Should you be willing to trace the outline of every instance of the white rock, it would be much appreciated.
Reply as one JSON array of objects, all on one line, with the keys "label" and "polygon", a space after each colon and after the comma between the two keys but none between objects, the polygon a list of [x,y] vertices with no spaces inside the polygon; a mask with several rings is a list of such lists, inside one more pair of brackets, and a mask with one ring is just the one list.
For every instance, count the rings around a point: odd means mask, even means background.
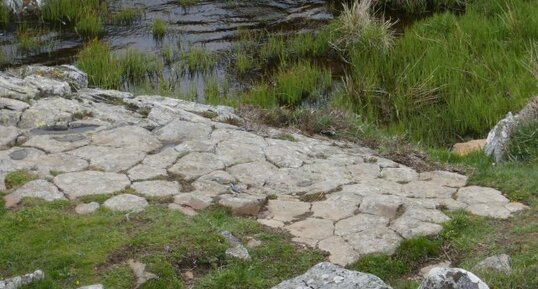
[{"label": "white rock", "polygon": [[174,182],[159,180],[149,181],[136,182],[132,183],[131,187],[139,194],[143,195],[147,197],[158,197],[171,196],[176,195],[180,193],[181,187],[179,183],[174,181]]},{"label": "white rock", "polygon": [[113,211],[126,212],[138,212],[142,211],[149,205],[146,199],[141,197],[130,194],[123,194],[112,197],[104,202],[103,206]]},{"label": "white rock", "polygon": [[457,268],[445,268],[437,267],[432,269],[431,269],[422,282],[419,288],[420,289],[490,289],[482,280],[472,273],[463,269]]},{"label": "white rock", "polygon": [[101,194],[110,194],[122,190],[131,184],[128,179],[124,174],[110,173],[94,171],[84,171],[82,172],[78,172],[62,174],[54,178],[53,181],[68,197],[72,199],[83,196]]}]

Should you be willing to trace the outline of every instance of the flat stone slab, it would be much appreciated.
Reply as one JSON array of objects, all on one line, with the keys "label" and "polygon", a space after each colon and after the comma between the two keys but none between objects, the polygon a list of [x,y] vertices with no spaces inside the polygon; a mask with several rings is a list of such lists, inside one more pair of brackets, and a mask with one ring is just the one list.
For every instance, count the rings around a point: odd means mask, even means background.
[{"label": "flat stone slab", "polygon": [[62,174],[54,178],[53,181],[70,199],[72,199],[84,196],[102,194],[110,194],[122,190],[131,184],[127,177],[123,174],[94,171],[84,171],[82,172],[78,172]]},{"label": "flat stone slab", "polygon": [[155,180],[153,181],[149,181],[135,182],[130,186],[139,194],[148,197],[160,197],[171,196],[176,195],[180,193],[181,187],[179,183],[175,182],[159,180]]},{"label": "flat stone slab", "polygon": [[83,203],[76,206],[75,211],[77,214],[81,215],[90,214],[94,212],[99,209],[100,205],[99,203],[95,202],[92,202],[88,203]]},{"label": "flat stone slab", "polygon": [[44,180],[35,180],[27,183],[10,194],[5,197],[6,203],[6,207],[10,207],[16,205],[23,197],[36,198],[41,199],[47,201],[64,200],[66,199],[63,193],[60,192],[56,186],[49,182]]},{"label": "flat stone slab", "polygon": [[109,199],[104,202],[103,206],[113,211],[124,212],[140,212],[144,210],[149,204],[148,204],[147,200],[141,197],[130,194],[122,194],[113,197]]},{"label": "flat stone slab", "polygon": [[15,142],[20,133],[18,129],[16,127],[8,126],[1,126],[0,124],[0,149],[9,147],[15,144]]}]

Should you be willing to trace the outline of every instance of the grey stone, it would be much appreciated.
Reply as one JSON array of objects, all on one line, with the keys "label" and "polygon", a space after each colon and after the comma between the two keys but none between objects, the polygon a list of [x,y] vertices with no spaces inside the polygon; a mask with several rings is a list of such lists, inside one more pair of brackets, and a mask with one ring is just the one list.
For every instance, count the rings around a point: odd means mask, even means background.
[{"label": "grey stone", "polygon": [[78,157],[63,153],[44,155],[37,158],[35,162],[38,171],[41,176],[47,176],[51,174],[55,174],[80,171],[87,169],[89,165],[87,161]]},{"label": "grey stone", "polygon": [[147,271],[146,270],[146,265],[140,262],[129,259],[127,263],[133,272],[136,278],[136,283],[134,287],[135,289],[138,288],[148,281],[154,279],[158,279],[158,276],[154,274]]},{"label": "grey stone", "polygon": [[114,129],[97,132],[92,137],[92,145],[104,146],[134,150],[144,152],[150,152],[161,147],[161,144],[150,132],[143,128],[136,126],[122,126]]},{"label": "grey stone", "polygon": [[[32,65],[21,68],[19,72],[22,77],[34,75],[45,77],[56,80],[62,82],[66,82],[70,85],[72,89],[77,90],[88,87],[88,78],[87,74],[72,65],[50,66]],[[33,0],[33,2],[44,2],[41,0]]]},{"label": "grey stone", "polygon": [[512,271],[510,263],[510,258],[511,257],[506,254],[499,254],[501,255],[496,255],[488,257],[481,261],[475,266],[474,266],[473,270],[492,270],[502,272],[508,274]]},{"label": "grey stone", "polygon": [[26,285],[28,285],[37,281],[43,280],[45,276],[44,272],[41,270],[36,270],[35,272],[3,280],[0,280],[0,289],[16,289]]},{"label": "grey stone", "polygon": [[20,133],[18,129],[16,127],[8,126],[1,126],[0,124],[0,149],[3,149],[11,146],[14,145],[16,140]]},{"label": "grey stone", "polygon": [[386,227],[380,226],[374,227],[370,226],[366,229],[359,232],[342,236],[354,249],[358,254],[363,255],[372,254],[374,253],[393,254],[403,239],[392,230]]},{"label": "grey stone", "polygon": [[93,285],[83,286],[76,289],[104,289],[104,286],[101,284],[95,284]]},{"label": "grey stone", "polygon": [[176,144],[187,141],[199,140],[208,139],[212,129],[209,125],[205,124],[179,120],[174,120],[161,128],[157,129],[154,133],[157,138],[163,142],[168,143],[176,143]]},{"label": "grey stone", "polygon": [[130,194],[122,194],[113,197],[109,199],[104,202],[103,206],[113,211],[124,212],[140,212],[144,210],[149,204],[148,204],[147,200],[141,197]]},{"label": "grey stone", "polygon": [[497,190],[490,188],[475,186],[470,186],[459,189],[457,193],[457,200],[466,203],[470,205],[481,204],[508,204],[509,200],[503,196],[501,192]]},{"label": "grey stone", "polygon": [[128,173],[129,179],[132,181],[140,181],[153,179],[158,178],[164,178],[168,175],[166,169],[162,168],[158,168],[146,165],[137,165],[129,170]]},{"label": "grey stone", "polygon": [[22,111],[30,107],[28,103],[21,101],[13,99],[7,98],[1,98],[0,96],[0,109],[4,109],[14,111]]},{"label": "grey stone", "polygon": [[226,170],[241,183],[248,185],[259,187],[263,186],[266,182],[277,169],[275,166],[265,161],[258,161],[260,162],[255,162],[236,165]]},{"label": "grey stone", "polygon": [[413,181],[402,186],[402,191],[401,195],[406,197],[419,198],[452,198],[452,195],[456,192],[456,188],[447,187],[437,184],[433,182],[425,181]]},{"label": "grey stone", "polygon": [[229,196],[231,195],[224,196],[219,200],[219,204],[223,206],[231,209],[234,215],[243,216],[256,216],[261,209],[264,204],[266,197],[264,196],[260,196],[240,194],[236,196]]},{"label": "grey stone", "polygon": [[357,233],[365,230],[369,228],[369,227],[388,226],[390,220],[386,217],[376,215],[366,214],[358,214],[358,215],[339,221],[335,225],[335,234],[341,236]]},{"label": "grey stone", "polygon": [[213,200],[211,197],[192,193],[181,193],[183,194],[176,195],[174,198],[174,203],[179,204],[177,205],[187,206],[197,211],[202,210],[212,205],[213,204]]},{"label": "grey stone", "polygon": [[439,267],[444,268],[448,268],[451,266],[451,262],[449,261],[443,261],[438,263],[426,266],[420,269],[419,272],[422,277],[424,277],[434,268]]},{"label": "grey stone", "polygon": [[71,199],[83,196],[101,194],[110,194],[122,190],[127,187],[130,183],[127,177],[123,174],[112,173],[93,171],[85,171],[81,172],[77,172],[62,174],[54,178],[53,182]]},{"label": "grey stone", "polygon": [[353,247],[346,242],[342,237],[338,236],[332,236],[328,238],[323,240],[318,243],[318,249],[326,251],[330,253],[329,257],[329,261],[338,265],[344,266],[354,262],[358,260],[360,256],[356,251],[354,251]]},{"label": "grey stone", "polygon": [[91,202],[89,203],[83,203],[76,206],[75,211],[77,214],[81,215],[90,214],[96,211],[100,207],[99,203],[95,202]]},{"label": "grey stone", "polygon": [[333,236],[334,227],[333,222],[329,220],[313,218],[307,218],[305,219],[294,223],[290,225],[285,227],[295,238],[293,240],[297,242],[304,243],[311,246],[316,246],[318,242],[329,237]]},{"label": "grey stone", "polygon": [[[50,135],[39,135],[31,136],[30,139],[23,145],[25,146],[38,148],[45,151],[49,153],[56,153],[63,152],[76,149],[89,144],[89,140],[84,135],[78,134],[74,134],[72,135],[64,135],[60,136]],[[64,141],[68,139],[71,141]]]},{"label": "grey stone", "polygon": [[272,289],[352,289],[356,288],[365,289],[392,289],[389,285],[385,284],[382,280],[375,276],[370,274],[355,271],[347,270],[331,263],[323,262],[316,265],[310,269],[304,274],[289,280],[284,281],[276,286],[272,287]]},{"label": "grey stone", "polygon": [[423,280],[419,288],[420,289],[490,289],[482,280],[472,273],[463,269],[457,268],[445,268],[437,267],[430,270]]},{"label": "grey stone", "polygon": [[166,148],[161,151],[157,153],[153,154],[148,154],[143,161],[143,165],[150,166],[156,168],[161,168],[165,169],[169,167],[175,163],[180,155],[174,148]]},{"label": "grey stone", "polygon": [[34,180],[25,184],[6,197],[6,199],[10,202],[6,202],[6,206],[10,205],[14,205],[18,203],[21,199],[25,197],[36,198],[42,199],[46,201],[65,200],[66,199],[63,194],[58,189],[58,188],[49,182],[44,180]]},{"label": "grey stone", "polygon": [[22,114],[23,113],[19,111],[15,111],[4,109],[0,109],[0,125],[7,126],[17,126],[18,123]]},{"label": "grey stone", "polygon": [[251,258],[247,249],[238,239],[229,232],[227,231],[222,231],[220,236],[223,236],[230,248],[227,249],[225,253],[227,257],[245,260],[250,260]]},{"label": "grey stone", "polygon": [[173,166],[168,169],[169,172],[176,175],[180,175],[184,177],[188,180],[192,180],[216,170],[221,170],[225,168],[224,164],[218,158],[215,154],[209,153],[201,153],[195,152],[187,155],[179,159]]},{"label": "grey stone", "polygon": [[419,236],[434,236],[438,234],[442,230],[442,226],[438,224],[426,222],[419,220],[406,216],[402,216],[393,222],[390,227],[392,229],[402,236],[403,238],[408,239]]},{"label": "grey stone", "polygon": [[385,179],[388,180],[400,183],[407,183],[413,181],[418,180],[419,176],[419,174],[414,170],[410,168],[406,167],[401,167],[397,168],[384,168],[381,172],[379,176],[380,177]]},{"label": "grey stone", "polygon": [[467,177],[463,175],[451,172],[441,171],[433,171],[429,172],[425,172],[421,173],[419,179],[423,181],[430,181],[442,186],[453,187],[464,187],[467,183]]},{"label": "grey stone", "polygon": [[81,104],[76,101],[58,97],[48,97],[39,99],[35,104],[23,112],[21,119],[18,125],[21,128],[40,128],[67,127],[68,123],[73,120],[75,114],[86,114],[89,110]]},{"label": "grey stone", "polygon": [[284,222],[290,222],[303,215],[310,211],[311,204],[309,203],[297,201],[275,200],[269,200],[267,206],[268,213],[270,218]]},{"label": "grey stone", "polygon": [[95,169],[110,172],[119,172],[127,170],[144,160],[145,154],[141,151],[129,148],[119,148],[99,146],[85,146],[69,152],[68,153],[90,161],[90,166]]},{"label": "grey stone", "polygon": [[372,195],[370,196],[366,196],[363,198],[359,209],[361,213],[365,213],[383,216],[389,218],[393,218],[397,213],[399,209],[403,204],[402,198],[398,196],[386,195]]},{"label": "grey stone", "polygon": [[14,99],[24,101],[30,100],[35,98],[39,93],[38,89],[36,87],[27,85],[22,79],[0,72],[0,97]]},{"label": "grey stone", "polygon": [[181,187],[178,182],[174,182],[159,180],[153,180],[155,181],[150,181],[134,182],[131,186],[137,193],[143,195],[147,197],[158,197],[171,196],[176,195],[180,193]]}]

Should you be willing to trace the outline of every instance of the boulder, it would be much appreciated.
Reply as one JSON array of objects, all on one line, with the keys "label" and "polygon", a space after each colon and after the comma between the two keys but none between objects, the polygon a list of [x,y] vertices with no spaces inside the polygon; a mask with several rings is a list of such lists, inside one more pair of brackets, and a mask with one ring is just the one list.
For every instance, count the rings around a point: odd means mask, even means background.
[{"label": "boulder", "polygon": [[484,150],[487,155],[492,156],[497,163],[498,163],[506,159],[512,133],[515,131],[520,124],[538,121],[538,95],[526,105],[518,114],[514,115],[510,112],[506,115],[506,117],[499,121],[489,133],[486,140]]},{"label": "boulder", "polygon": [[483,150],[486,143],[486,139],[478,139],[476,140],[472,140],[467,142],[454,144],[452,150],[453,153],[460,156],[464,156],[477,151],[481,151]]},{"label": "boulder", "polygon": [[509,274],[511,271],[510,258],[511,257],[505,254],[500,254],[502,255],[497,255],[486,258],[477,264],[473,269],[474,270],[492,270]]},{"label": "boulder", "polygon": [[447,268],[437,267],[430,270],[423,280],[419,288],[420,289],[489,289],[488,285],[487,285],[478,277],[472,273],[463,269],[457,268]]},{"label": "boulder", "polygon": [[353,289],[357,288],[364,289],[392,289],[389,285],[385,284],[381,279],[371,274],[348,270],[328,262],[323,262],[316,265],[303,274],[297,277],[283,282],[271,288],[274,289]]},{"label": "boulder", "polygon": [[0,280],[0,289],[16,289],[40,280],[44,279],[44,272],[41,270],[36,270],[35,272],[27,274],[20,276],[18,276],[4,280]]}]

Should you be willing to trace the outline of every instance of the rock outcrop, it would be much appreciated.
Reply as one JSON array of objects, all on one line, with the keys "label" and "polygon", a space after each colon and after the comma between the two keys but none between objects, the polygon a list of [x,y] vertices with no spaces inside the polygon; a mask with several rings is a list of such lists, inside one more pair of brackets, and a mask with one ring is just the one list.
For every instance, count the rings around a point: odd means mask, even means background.
[{"label": "rock outcrop", "polygon": [[272,287],[272,289],[353,289],[357,288],[364,289],[392,289],[389,285],[385,284],[381,279],[371,274],[348,270],[327,262],[323,262],[316,265],[310,269],[304,274],[289,280],[284,281],[276,286]]},{"label": "rock outcrop", "polygon": [[538,122],[538,95],[526,105],[517,115],[513,115],[510,111],[504,119],[500,120],[488,134],[484,150],[487,155],[492,156],[497,163],[498,163],[506,159],[512,134],[517,128],[521,124],[533,122]]},{"label": "rock outcrop", "polygon": [[463,269],[457,268],[448,268],[436,267],[431,270],[425,277],[420,286],[419,289],[489,289],[489,286],[482,281],[482,280],[472,273]]},{"label": "rock outcrop", "polygon": [[215,203],[227,207],[236,215],[255,216],[259,223],[291,233],[294,241],[329,252],[331,262],[342,265],[356,261],[362,255],[374,253],[393,253],[403,240],[414,237],[436,235],[449,218],[442,210],[466,210],[471,213],[494,218],[508,218],[516,211],[526,209],[522,204],[510,202],[498,190],[466,185],[467,176],[443,171],[421,172],[378,156],[374,151],[356,144],[293,133],[293,140],[282,139],[283,131],[269,128],[250,132],[240,125],[244,120],[229,107],[207,105],[158,96],[134,96],[126,92],[87,88],[87,76],[73,66],[49,67],[31,67],[0,73],[0,134],[8,139],[0,144],[0,190],[5,190],[3,179],[10,172],[24,170],[33,173],[38,179],[20,188],[7,192],[6,203],[15,207],[22,198],[32,197],[48,201],[74,199],[94,195],[111,195],[104,203],[78,206],[77,213],[89,213],[100,207],[125,213],[142,212],[156,197],[169,201],[168,207],[192,216]]}]

